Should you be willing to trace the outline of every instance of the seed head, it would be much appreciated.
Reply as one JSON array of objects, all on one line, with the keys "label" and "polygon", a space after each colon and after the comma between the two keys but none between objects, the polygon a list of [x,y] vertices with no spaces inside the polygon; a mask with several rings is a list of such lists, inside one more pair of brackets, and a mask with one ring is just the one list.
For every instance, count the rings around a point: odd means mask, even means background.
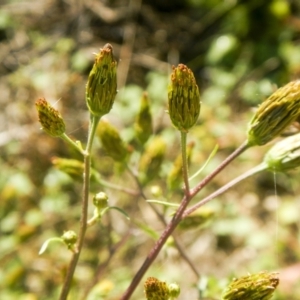
[{"label": "seed head", "polygon": [[45,132],[51,136],[56,137],[58,137],[65,133],[65,124],[62,117],[59,112],[48,103],[45,99],[46,98],[41,98],[36,101],[35,105],[38,112],[39,121],[42,126],[42,128]]},{"label": "seed head", "polygon": [[275,92],[259,106],[259,107],[251,121],[248,127],[248,144],[252,146],[257,145],[263,145],[267,143],[284,131],[284,129],[292,123],[299,117],[300,111],[300,79],[289,83]]},{"label": "seed head", "polygon": [[100,51],[96,56],[94,65],[89,75],[88,80],[86,87],[86,102],[88,107],[91,114],[101,117],[106,114],[110,111],[113,105],[115,97],[117,93],[117,76],[116,74],[117,64],[113,56],[113,50],[111,44],[106,44]]},{"label": "seed head", "polygon": [[173,71],[171,75],[171,82],[168,89],[168,99],[169,113],[171,120],[173,124],[178,130],[186,132],[196,123],[199,116],[200,110],[200,95],[199,90],[197,85],[192,71],[183,64],[179,64],[177,67],[173,67]]}]

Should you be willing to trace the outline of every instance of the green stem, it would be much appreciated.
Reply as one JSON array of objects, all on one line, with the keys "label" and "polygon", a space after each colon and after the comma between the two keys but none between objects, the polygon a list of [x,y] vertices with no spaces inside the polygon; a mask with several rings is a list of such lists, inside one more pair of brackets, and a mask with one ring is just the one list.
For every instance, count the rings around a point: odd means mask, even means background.
[{"label": "green stem", "polygon": [[80,145],[73,141],[68,135],[64,133],[64,134],[61,135],[60,138],[67,142],[70,145],[82,154],[84,155],[84,151],[83,150],[80,146]]},{"label": "green stem", "polygon": [[182,218],[183,219],[202,206],[208,202],[214,199],[225,192],[232,187],[245,179],[266,169],[267,169],[267,165],[263,163],[253,168],[241,175],[237,177],[223,186],[219,189],[200,201],[188,209],[183,213]]},{"label": "green stem", "polygon": [[182,131],[181,132],[181,145],[182,161],[182,165],[183,179],[185,187],[185,194],[188,198],[190,194],[189,182],[188,169],[188,161],[186,149],[187,139],[187,133]]},{"label": "green stem", "polygon": [[89,197],[90,181],[91,161],[90,154],[97,126],[101,117],[95,116],[91,116],[89,134],[86,149],[84,152],[84,162],[83,185],[83,190],[82,207],[80,225],[80,229],[78,237],[78,241],[77,246],[72,256],[67,273],[63,287],[61,292],[59,300],[66,300],[71,286],[73,276],[79,259],[82,248],[87,227],[88,215],[88,201]]}]

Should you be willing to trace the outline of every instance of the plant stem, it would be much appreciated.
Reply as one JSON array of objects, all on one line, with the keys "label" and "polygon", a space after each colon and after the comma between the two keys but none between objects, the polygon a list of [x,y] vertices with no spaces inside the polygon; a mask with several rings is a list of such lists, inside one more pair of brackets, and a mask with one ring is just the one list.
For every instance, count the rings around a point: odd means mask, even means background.
[{"label": "plant stem", "polygon": [[201,181],[192,191],[185,194],[178,209],[170,222],[166,227],[162,234],[153,247],[150,251],[141,267],[136,274],[128,288],[124,293],[121,298],[121,300],[128,300],[131,296],[144,275],[155,259],[158,255],[163,246],[176,227],[179,223],[184,212],[191,199],[207,184],[220,172],[235,158],[247,149],[249,148],[248,142],[246,141],[229,156],[210,174]]},{"label": "plant stem", "polygon": [[184,188],[185,194],[188,198],[190,194],[189,182],[188,169],[188,160],[186,151],[187,137],[187,133],[182,131],[181,132],[181,144],[182,162],[182,166],[183,178],[185,189]]},{"label": "plant stem", "polygon": [[219,173],[233,160],[242,153],[250,147],[248,143],[248,141],[246,141],[243,143],[230,155],[211,173],[204,178],[196,187],[191,190],[191,196],[193,197],[198,193],[199,193],[204,186],[205,186]]},{"label": "plant stem", "polygon": [[73,276],[79,259],[82,248],[87,227],[88,203],[89,198],[90,180],[91,161],[90,154],[91,150],[96,129],[101,117],[91,116],[89,134],[86,149],[84,152],[84,162],[83,185],[83,192],[81,213],[80,228],[76,250],[74,252],[71,259],[63,287],[60,296],[59,300],[66,300],[71,286]]},{"label": "plant stem", "polygon": [[75,142],[66,134],[65,133],[61,135],[60,138],[67,142],[70,145],[82,154],[84,155],[84,152],[82,148]]},{"label": "plant stem", "polygon": [[183,213],[182,218],[183,219],[202,206],[208,202],[214,199],[225,192],[229,189],[243,180],[249,177],[266,169],[267,165],[263,163],[249,170],[243,174],[237,177],[223,186],[219,189],[200,201],[188,209]]}]

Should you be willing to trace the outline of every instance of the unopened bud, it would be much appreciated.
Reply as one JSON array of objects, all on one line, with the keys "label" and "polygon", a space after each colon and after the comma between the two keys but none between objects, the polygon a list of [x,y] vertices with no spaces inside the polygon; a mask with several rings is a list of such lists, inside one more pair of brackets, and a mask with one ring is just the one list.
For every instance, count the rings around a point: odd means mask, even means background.
[{"label": "unopened bud", "polygon": [[152,118],[150,109],[150,105],[148,95],[145,91],[141,99],[141,103],[140,110],[137,116],[137,118],[135,124],[135,128],[136,136],[139,142],[140,142],[143,146],[152,134]]},{"label": "unopened bud", "polygon": [[154,178],[157,178],[163,161],[166,149],[166,144],[163,139],[159,137],[155,137],[150,141],[141,157],[139,166],[139,170],[141,175],[141,181],[144,183],[148,182]]},{"label": "unopened bud", "polygon": [[248,145],[252,146],[257,145],[264,145],[276,137],[280,134],[299,117],[300,109],[300,79],[289,83],[275,92],[260,105],[248,127]]},{"label": "unopened bud", "polygon": [[65,133],[65,124],[62,117],[59,112],[48,103],[45,99],[46,98],[40,98],[35,103],[37,111],[38,111],[39,121],[42,126],[42,128],[45,132],[51,136],[55,137],[59,137]]},{"label": "unopened bud", "polygon": [[296,168],[300,166],[300,132],[298,134],[288,137],[275,144],[267,153],[265,156],[264,161],[267,165],[269,170],[273,171],[284,172]]},{"label": "unopened bud", "polygon": [[261,272],[261,273],[246,276],[236,279],[234,279],[226,289],[223,294],[222,300],[244,300],[248,299],[255,300],[267,300],[271,299],[274,292],[279,282],[278,274],[276,273]]},{"label": "unopened bud", "polygon": [[70,231],[65,231],[63,235],[61,237],[65,244],[67,245],[69,249],[74,249],[75,245],[77,241],[77,235],[74,231],[68,230]]},{"label": "unopened bud", "polygon": [[103,192],[100,192],[96,194],[93,198],[93,202],[94,206],[101,210],[102,209],[106,208],[108,205],[108,198],[107,194]]},{"label": "unopened bud", "polygon": [[120,136],[119,133],[116,128],[112,126],[109,122],[102,120],[101,120],[99,124],[97,129],[97,133],[101,141],[103,147],[107,155],[111,156],[115,161],[122,162],[125,160],[129,152],[128,149],[123,141]]},{"label": "unopened bud", "polygon": [[108,113],[111,109],[113,105],[115,97],[117,93],[117,76],[116,74],[117,64],[113,56],[113,50],[111,44],[106,44],[100,51],[96,56],[94,65],[89,75],[88,80],[86,87],[86,102],[91,114],[98,116],[102,116]]},{"label": "unopened bud", "polygon": [[183,64],[179,64],[178,67],[173,67],[173,71],[171,75],[171,82],[168,89],[168,99],[169,113],[171,120],[173,124],[178,130],[186,132],[193,126],[194,126],[198,119],[200,111],[200,95],[198,87],[192,71]]},{"label": "unopened bud", "polygon": [[169,289],[166,283],[159,280],[153,277],[149,277],[144,284],[144,289],[145,295],[147,300],[168,300],[170,295],[169,290]]}]

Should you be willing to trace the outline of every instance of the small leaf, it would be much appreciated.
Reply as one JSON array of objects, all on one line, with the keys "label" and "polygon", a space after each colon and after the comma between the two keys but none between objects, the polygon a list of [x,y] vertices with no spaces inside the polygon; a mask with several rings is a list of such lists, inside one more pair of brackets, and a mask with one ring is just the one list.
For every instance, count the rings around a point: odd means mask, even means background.
[{"label": "small leaf", "polygon": [[50,238],[45,241],[42,246],[38,254],[40,255],[44,253],[46,250],[48,246],[51,242],[60,242],[64,243],[63,239],[62,238],[54,237],[52,238]]}]

